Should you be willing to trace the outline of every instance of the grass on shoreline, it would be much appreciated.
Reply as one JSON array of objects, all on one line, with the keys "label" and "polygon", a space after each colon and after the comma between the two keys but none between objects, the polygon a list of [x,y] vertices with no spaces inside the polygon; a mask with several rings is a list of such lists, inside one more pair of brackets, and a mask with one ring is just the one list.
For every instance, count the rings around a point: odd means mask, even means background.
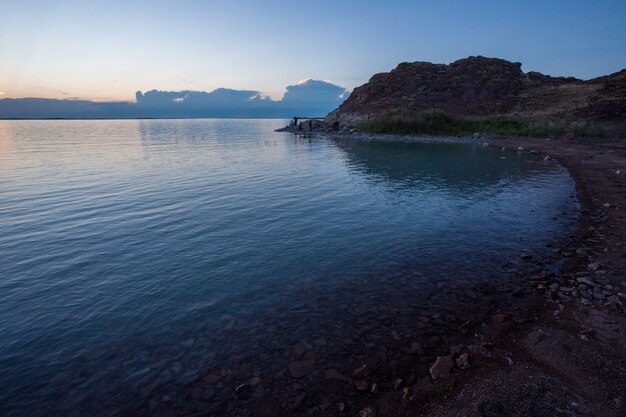
[{"label": "grass on shoreline", "polygon": [[363,132],[383,134],[412,135],[422,134],[440,136],[463,136],[470,135],[476,132],[493,135],[499,137],[560,137],[564,136],[579,137],[604,137],[605,133],[602,129],[583,123],[574,123],[565,125],[549,121],[538,123],[525,122],[508,116],[490,116],[479,118],[458,118],[450,116],[439,110],[430,110],[418,112],[402,109],[387,112],[377,118],[359,125],[358,129]]}]

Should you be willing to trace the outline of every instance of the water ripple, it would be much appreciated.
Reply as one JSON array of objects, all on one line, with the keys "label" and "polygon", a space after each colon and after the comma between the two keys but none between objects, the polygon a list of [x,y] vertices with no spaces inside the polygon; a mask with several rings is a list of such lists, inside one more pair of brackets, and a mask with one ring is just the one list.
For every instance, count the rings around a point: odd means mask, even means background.
[{"label": "water ripple", "polygon": [[[362,277],[410,270],[416,287],[443,275],[488,276],[489,265],[525,250],[537,249],[571,229],[575,213],[568,211],[575,188],[563,168],[528,155],[502,153],[498,150],[466,145],[422,145],[301,139],[272,131],[285,122],[278,120],[152,120],[148,121],[0,121],[0,330],[0,401],[9,413],[40,415],[48,406],[61,407],[62,398],[75,405],[119,388],[105,381],[141,365],[141,358],[192,338],[199,326],[218,337],[230,325],[268,314],[277,303],[305,290],[315,300],[353,282],[368,282],[376,292],[377,284]],[[91,376],[80,375],[80,360],[87,351],[107,352]],[[308,312],[293,305],[294,317]]]}]

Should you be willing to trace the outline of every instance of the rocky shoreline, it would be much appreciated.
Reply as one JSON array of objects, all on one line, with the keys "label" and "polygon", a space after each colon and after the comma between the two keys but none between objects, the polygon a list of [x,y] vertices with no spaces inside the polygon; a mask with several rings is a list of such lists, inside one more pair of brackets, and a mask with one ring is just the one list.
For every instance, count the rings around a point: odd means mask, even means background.
[{"label": "rocky shoreline", "polygon": [[[338,289],[335,296],[310,301],[306,289],[275,310],[272,323],[258,322],[253,325],[252,345],[227,345],[223,359],[229,366],[198,373],[176,399],[164,404],[159,390],[143,415],[335,416],[344,415],[363,417],[384,416],[623,416],[626,387],[626,339],[623,334],[626,279],[624,236],[626,231],[624,216],[626,177],[621,173],[626,163],[626,144],[622,142],[589,142],[530,139],[495,139],[476,134],[471,137],[421,137],[363,134],[355,131],[323,132],[313,130],[299,134],[300,139],[358,140],[463,143],[492,146],[554,158],[568,169],[575,182],[581,208],[577,233],[546,248],[546,253],[523,253],[499,266],[501,279],[469,282],[461,276],[436,282],[429,288],[413,292],[410,283],[419,278],[419,271],[399,271],[388,276],[375,276],[380,287],[357,292],[353,286]],[[292,341],[273,339],[274,328],[293,325]],[[292,323],[291,305],[301,306],[308,313],[304,323]],[[372,279],[364,276],[363,287],[371,286]]]},{"label": "rocky shoreline", "polygon": [[[519,257],[499,264],[497,278],[469,281],[452,273],[418,290],[410,286],[421,277],[418,271],[400,270],[385,276],[363,277],[363,288],[338,288],[334,296],[312,299],[305,287],[268,314],[272,322],[260,320],[235,325],[233,338],[226,334],[215,360],[225,366],[183,372],[182,389],[170,383],[149,393],[148,405],[133,411],[135,415],[296,416],[531,416],[623,416],[626,387],[626,339],[624,335],[625,249],[623,244],[626,228],[624,217],[626,177],[621,173],[626,163],[626,145],[622,142],[589,142],[529,139],[495,139],[476,134],[471,137],[419,137],[363,134],[356,132],[320,132],[315,130],[298,135],[300,139],[358,140],[465,143],[492,146],[554,158],[568,169],[575,182],[581,207],[577,233],[546,248],[545,253],[519,253]],[[276,338],[276,329],[293,334],[289,339]],[[240,332],[248,332],[248,342],[241,343]]]},{"label": "rocky shoreline", "polygon": [[[111,381],[122,381],[123,394],[103,386],[98,400],[78,396],[63,406],[91,415],[173,416],[406,416],[623,416],[626,387],[626,339],[623,333],[625,320],[626,260],[624,208],[626,204],[626,142],[570,141],[530,139],[495,139],[476,134],[471,137],[421,137],[362,134],[358,132],[322,132],[313,130],[297,137],[306,140],[354,140],[463,143],[503,148],[558,160],[575,180],[578,198],[573,198],[570,217],[580,212],[577,233],[537,251],[521,253],[514,259],[499,259],[469,277],[441,266],[441,270],[426,277],[419,270],[403,268],[362,277],[360,281],[341,284],[330,294],[317,291],[315,287],[299,287],[263,315],[234,321],[211,332],[199,317],[197,337],[145,354],[139,362],[130,358],[123,374],[111,374]],[[93,371],[100,372],[98,358],[83,357],[73,373],[76,379],[58,384],[70,390],[85,384]]]},{"label": "rocky shoreline", "polygon": [[[625,412],[626,372],[626,339],[624,335],[626,291],[626,221],[624,217],[626,205],[626,143],[622,141],[573,141],[523,138],[495,139],[476,134],[471,137],[423,137],[366,134],[352,131],[322,135],[333,140],[359,140],[464,143],[491,146],[543,155],[547,159],[554,158],[567,168],[574,179],[581,206],[581,214],[577,234],[551,249],[562,265],[557,271],[546,270],[540,261],[534,271],[524,273],[525,280],[537,295],[521,300],[509,311],[498,311],[489,322],[482,323],[480,332],[468,335],[462,344],[448,347],[447,354],[439,355],[430,368],[430,376],[396,394],[389,394],[361,410],[357,416],[389,415],[466,416],[584,415],[589,416],[618,416]],[[532,255],[520,254],[522,258],[533,263]]]}]

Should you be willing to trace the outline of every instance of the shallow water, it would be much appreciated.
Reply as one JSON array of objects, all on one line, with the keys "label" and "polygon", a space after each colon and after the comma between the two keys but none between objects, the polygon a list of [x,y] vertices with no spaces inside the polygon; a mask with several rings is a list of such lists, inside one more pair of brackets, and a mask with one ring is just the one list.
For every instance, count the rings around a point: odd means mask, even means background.
[{"label": "shallow water", "polygon": [[[573,183],[563,168],[535,156],[472,145],[387,143],[307,139],[272,131],[285,123],[281,120],[133,120],[125,121],[0,121],[0,411],[7,415],[100,414],[154,398],[171,398],[199,374],[225,366],[229,354],[263,355],[262,341],[288,345],[304,338],[315,339],[319,327],[360,316],[371,305],[380,313],[391,297],[401,306],[420,306],[420,291],[443,282],[499,282],[509,277],[496,267],[524,251],[544,253],[544,245],[574,230]],[[266,369],[254,363],[248,375],[263,375]],[[325,333],[324,349],[333,348],[333,335]]]}]

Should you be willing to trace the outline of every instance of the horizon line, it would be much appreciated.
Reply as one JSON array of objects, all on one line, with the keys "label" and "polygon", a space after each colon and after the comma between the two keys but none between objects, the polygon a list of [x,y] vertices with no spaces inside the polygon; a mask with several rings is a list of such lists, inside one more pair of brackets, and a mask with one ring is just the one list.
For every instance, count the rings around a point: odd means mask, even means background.
[{"label": "horizon line", "polygon": [[[294,116],[276,117],[250,116],[251,117],[243,116],[227,116],[225,117],[126,117],[96,118],[92,117],[86,118],[59,117],[41,118],[31,118],[27,117],[21,118],[8,118],[0,117],[0,121],[19,121],[32,120],[37,121],[72,120],[175,120],[222,119],[290,119]],[[296,116],[300,119],[316,119],[325,118],[325,116],[321,117],[306,117]]]}]

